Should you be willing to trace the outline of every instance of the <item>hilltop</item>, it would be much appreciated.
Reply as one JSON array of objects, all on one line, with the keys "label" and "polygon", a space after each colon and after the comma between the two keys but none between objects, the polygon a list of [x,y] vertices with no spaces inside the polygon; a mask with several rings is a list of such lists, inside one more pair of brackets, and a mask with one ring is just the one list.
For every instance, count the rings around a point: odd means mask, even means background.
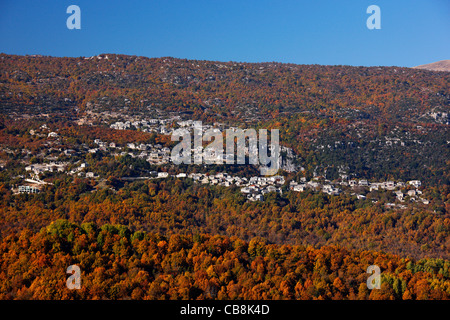
[{"label": "hilltop", "polygon": [[169,58],[150,58],[110,54],[104,54],[92,57],[64,58],[33,56],[18,56],[1,54],[0,94],[4,114],[29,114],[58,112],[62,115],[72,114],[76,111],[144,113],[149,114],[174,112],[184,114],[192,118],[234,121],[253,121],[268,120],[303,113],[311,113],[315,115],[354,119],[377,119],[416,122],[420,116],[438,106],[448,107],[450,75],[439,75],[418,69],[393,67],[368,67],[301,65],[271,62],[255,63],[204,61]]},{"label": "hilltop", "polygon": [[421,65],[417,66],[413,68],[419,69],[423,69],[433,71],[443,71],[450,72],[450,60],[443,60],[432,63],[423,65]]}]

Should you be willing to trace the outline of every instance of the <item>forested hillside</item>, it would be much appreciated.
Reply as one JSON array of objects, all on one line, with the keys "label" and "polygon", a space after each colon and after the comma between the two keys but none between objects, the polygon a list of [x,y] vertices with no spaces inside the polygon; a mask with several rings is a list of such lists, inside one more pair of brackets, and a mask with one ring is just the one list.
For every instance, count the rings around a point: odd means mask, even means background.
[{"label": "forested hillside", "polygon": [[[395,67],[360,67],[202,61],[170,58],[153,58],[108,54],[90,57],[64,58],[0,54],[0,299],[450,299],[450,147],[450,73]],[[193,119],[222,130],[229,128],[279,129],[283,160],[292,159],[270,180],[261,180],[257,165],[174,165],[168,156],[175,143],[169,134],[179,127],[189,128]],[[66,268],[73,263],[82,269],[82,290],[69,291],[65,286]],[[366,285],[368,265],[379,265],[382,271],[382,290],[369,290]]]},{"label": "forested hillside", "polygon": [[[166,235],[181,233],[204,233],[236,236],[246,241],[256,236],[263,237],[272,243],[312,245],[318,247],[325,245],[339,245],[351,249],[367,249],[389,252],[415,258],[430,257],[450,258],[450,216],[448,210],[448,189],[435,191],[437,199],[446,200],[445,208],[435,204],[443,211],[435,212],[420,207],[408,209],[391,209],[349,196],[330,196],[319,193],[307,192],[301,193],[287,192],[281,196],[274,193],[266,196],[265,202],[247,202],[245,197],[235,188],[213,187],[198,185],[189,180],[164,180],[127,182],[111,179],[108,184],[121,189],[115,192],[105,186],[101,188],[91,180],[67,179],[57,181],[36,195],[13,195],[2,185],[0,192],[2,199],[0,210],[0,232],[3,237],[13,232],[26,228],[36,231],[55,220],[63,218],[77,223],[92,222],[99,226],[108,223],[128,225],[133,231],[145,230]],[[123,165],[120,160],[112,165],[119,169]]]},{"label": "forested hillside", "polygon": [[[234,237],[213,236],[200,234],[163,236],[144,232],[132,232],[123,225],[104,225],[100,228],[88,223],[76,225],[63,220],[57,220],[37,233],[24,231],[15,236],[10,236],[0,241],[0,252],[2,259],[0,265],[0,299],[255,299],[406,299],[450,299],[449,261],[431,259],[416,261],[385,254],[368,251],[350,251],[336,246],[314,249],[310,247],[267,244],[263,238],[252,238],[249,243]],[[82,289],[70,290],[65,287],[65,269],[72,264],[78,265],[82,271]],[[381,289],[369,291],[366,284],[368,266],[373,264],[379,265],[382,271]]]},{"label": "forested hillside", "polygon": [[3,110],[18,113],[73,112],[73,107],[96,112],[117,110],[131,112],[152,112],[156,108],[172,111],[187,112],[191,117],[219,121],[270,119],[304,112],[339,117],[347,117],[364,119],[414,121],[426,112],[436,107],[448,107],[450,74],[443,72],[436,72],[396,67],[366,67],[299,65],[275,63],[248,63],[201,61],[170,58],[152,58],[107,54],[86,58],[59,58],[35,56],[15,56],[2,54],[0,79]]}]

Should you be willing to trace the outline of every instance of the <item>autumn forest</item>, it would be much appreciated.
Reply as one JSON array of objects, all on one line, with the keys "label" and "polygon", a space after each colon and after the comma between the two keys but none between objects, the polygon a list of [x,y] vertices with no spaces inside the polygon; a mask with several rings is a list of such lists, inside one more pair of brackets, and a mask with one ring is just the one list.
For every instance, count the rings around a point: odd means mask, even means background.
[{"label": "autumn forest", "polygon": [[[449,149],[450,73],[396,67],[358,67],[204,61],[105,54],[92,57],[64,58],[0,54],[0,300],[85,299],[249,300],[446,300],[450,299],[450,157]],[[189,126],[192,119],[217,128],[279,129],[284,161],[277,175],[284,183],[261,181],[257,165],[175,165],[166,158],[174,144],[169,135],[176,128]],[[66,286],[66,268],[72,264],[81,267],[81,288],[73,291]],[[376,289],[369,289],[367,267],[377,265],[381,270],[381,286]]]}]

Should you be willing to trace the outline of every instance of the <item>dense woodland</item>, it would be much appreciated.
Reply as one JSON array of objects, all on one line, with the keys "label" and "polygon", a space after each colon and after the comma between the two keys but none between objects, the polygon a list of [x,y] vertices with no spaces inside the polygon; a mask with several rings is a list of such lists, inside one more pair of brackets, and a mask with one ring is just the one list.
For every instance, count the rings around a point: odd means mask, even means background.
[{"label": "dense woodland", "polygon": [[[429,259],[416,261],[386,254],[369,251],[351,251],[335,246],[326,246],[316,250],[312,247],[268,244],[263,238],[256,237],[247,242],[235,237],[214,236],[201,234],[164,236],[142,232],[131,232],[126,226],[105,224],[100,228],[91,223],[77,225],[64,220],[57,220],[35,234],[27,229],[14,236],[8,236],[0,241],[0,253],[2,257],[0,268],[0,299],[215,299],[431,299],[450,299],[450,262],[439,259]],[[65,269],[72,264],[78,264],[82,271],[81,275],[82,289],[70,290],[65,287]],[[381,290],[369,290],[366,285],[368,265],[377,264],[381,269]]]},{"label": "dense woodland", "polygon": [[390,252],[416,258],[433,257],[450,258],[450,223],[448,190],[434,190],[436,198],[446,201],[444,207],[436,205],[441,211],[428,210],[415,207],[408,209],[390,209],[347,195],[333,196],[310,192],[299,193],[288,191],[281,196],[274,193],[268,195],[263,203],[251,203],[235,188],[213,187],[193,184],[191,179],[182,180],[176,179],[129,182],[111,179],[105,183],[120,190],[115,192],[106,187],[94,186],[94,182],[86,179],[67,180],[55,181],[55,186],[48,186],[46,190],[37,195],[14,195],[3,185],[0,190],[2,197],[0,212],[0,229],[2,236],[26,228],[37,231],[52,221],[63,218],[76,223],[93,222],[98,225],[109,223],[127,225],[132,231],[145,230],[166,235],[182,233],[205,233],[237,236],[246,241],[258,235],[273,243],[282,244],[286,243],[318,246],[336,244],[352,249],[367,249]]},{"label": "dense woodland", "polygon": [[[169,58],[154,59],[110,54],[87,58],[62,58],[0,55],[0,299],[450,299],[450,162],[448,125],[429,116],[429,112],[449,110],[450,73],[394,67],[307,66],[275,63],[248,63],[197,61]],[[136,130],[117,130],[109,128],[109,124],[126,116],[163,118],[176,115],[209,123],[217,122],[243,127],[280,129],[281,143],[295,150],[297,164],[306,171],[280,172],[289,181],[318,174],[333,181],[344,171],[354,177],[377,181],[418,179],[422,181],[424,195],[431,203],[409,205],[407,209],[388,208],[384,204],[395,201],[391,192],[372,191],[364,201],[349,194],[330,196],[320,192],[292,192],[284,185],[283,194],[269,193],[262,202],[249,202],[237,187],[224,187],[195,184],[191,179],[151,179],[131,182],[123,177],[143,176],[151,170],[177,172],[227,172],[249,177],[259,171],[252,166],[155,166],[142,159],[113,155],[105,151],[86,153],[86,148],[95,147],[94,138],[124,147],[128,142],[173,145],[168,136]],[[71,170],[84,161],[99,179],[82,178],[62,173],[45,173],[42,178],[49,183],[37,194],[13,194],[12,190],[27,176],[25,165],[48,162],[50,158],[68,162]],[[72,264],[80,265],[82,272],[82,289],[71,291],[65,287],[66,267]],[[383,274],[381,290],[367,290],[365,269],[372,264],[380,265]],[[49,138],[46,134],[32,134],[44,124],[59,135],[58,139]],[[78,119],[89,120],[90,125],[78,125]],[[73,151],[72,156],[61,152],[68,149]]]}]

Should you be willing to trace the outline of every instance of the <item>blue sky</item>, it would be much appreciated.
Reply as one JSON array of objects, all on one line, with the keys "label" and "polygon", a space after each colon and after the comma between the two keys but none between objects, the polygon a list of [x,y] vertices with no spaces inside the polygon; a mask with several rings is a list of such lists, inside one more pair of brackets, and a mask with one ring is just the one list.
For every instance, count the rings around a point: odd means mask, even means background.
[{"label": "blue sky", "polygon": [[[105,53],[115,53],[155,57],[168,56],[202,60],[258,62],[273,61],[303,64],[348,65],[374,66],[379,65],[413,66],[450,58],[450,1],[446,0],[314,0],[302,1],[276,0],[192,0],[188,1],[154,0],[139,1],[61,0],[0,0],[0,52],[12,54],[38,54],[56,56],[89,56]],[[81,7],[81,30],[69,30],[66,26],[67,15],[66,10],[71,3]],[[381,30],[370,30],[366,27],[367,7],[374,4],[381,8]]]}]

